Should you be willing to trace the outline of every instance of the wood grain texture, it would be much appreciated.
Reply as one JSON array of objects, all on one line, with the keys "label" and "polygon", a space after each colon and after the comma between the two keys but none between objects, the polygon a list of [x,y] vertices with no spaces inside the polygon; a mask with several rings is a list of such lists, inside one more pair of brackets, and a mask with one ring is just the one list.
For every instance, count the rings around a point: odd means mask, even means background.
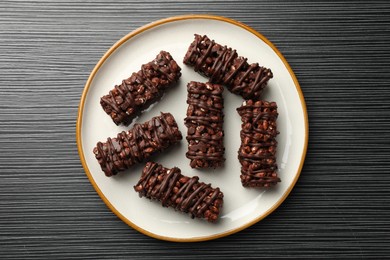
[{"label": "wood grain texture", "polygon": [[[230,0],[198,1],[75,1],[5,1],[0,2],[0,251],[0,258],[9,259],[23,258],[80,259],[112,258],[149,259],[250,258],[254,259],[276,257],[307,259],[335,257],[357,259],[390,257],[390,249],[390,3],[386,1],[326,1],[314,3],[310,1],[234,1]],[[130,228],[111,213],[89,183],[80,163],[75,142],[75,125],[79,98],[89,74],[97,62],[109,47],[124,35],[142,25],[161,18],[190,13],[207,13],[226,16],[245,23],[262,33],[278,47],[288,60],[299,80],[307,102],[310,125],[310,138],[307,158],[300,179],[288,199],[272,214],[264,220],[237,234],[218,240],[195,244],[181,244],[159,241],[145,236]]]}]

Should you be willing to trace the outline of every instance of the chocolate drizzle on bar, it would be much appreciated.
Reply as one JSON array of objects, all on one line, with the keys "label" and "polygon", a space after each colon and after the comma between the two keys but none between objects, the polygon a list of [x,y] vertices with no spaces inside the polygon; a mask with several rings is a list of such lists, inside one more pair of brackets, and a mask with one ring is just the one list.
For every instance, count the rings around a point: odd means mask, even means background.
[{"label": "chocolate drizzle on bar", "polygon": [[188,104],[187,115],[185,119],[185,124],[188,129],[187,133],[188,149],[186,156],[191,160],[190,165],[193,168],[216,168],[221,166],[225,160],[224,157],[224,151],[223,138],[224,134],[223,127],[223,96],[222,98],[223,87],[217,84],[196,82],[192,81],[187,86],[188,93],[187,104]]},{"label": "chocolate drizzle on bar", "polygon": [[242,96],[247,99],[250,98],[259,98],[268,81],[273,77],[271,70],[261,66],[257,63],[251,64],[249,65],[246,58],[238,56],[237,52],[226,46],[223,46],[211,40],[205,35],[203,36],[195,34],[195,39],[191,44],[184,58],[183,62],[188,65],[193,66],[196,71],[209,78],[212,83],[222,84],[228,87],[229,90],[234,93]]},{"label": "chocolate drizzle on bar", "polygon": [[118,126],[120,124],[129,125],[133,119],[146,109],[153,103],[159,100],[162,96],[166,88],[171,84],[177,81],[181,75],[181,69],[168,52],[161,51],[154,60],[146,64],[142,65],[141,70],[136,73],[134,73],[127,79],[123,80],[121,84],[114,87],[109,93],[109,94],[102,97],[100,102],[105,112],[109,115]]},{"label": "chocolate drizzle on bar", "polygon": [[128,169],[133,165],[141,162],[157,152],[160,152],[172,145],[179,142],[182,138],[181,133],[173,116],[169,113],[161,113],[161,115],[153,118],[149,121],[142,124],[135,124],[134,127],[127,132],[124,131],[118,134],[116,138],[108,138],[105,143],[99,142],[97,144],[93,151],[102,169],[108,177],[115,175],[119,172]]},{"label": "chocolate drizzle on bar", "polygon": [[199,177],[196,176],[192,177],[183,176],[180,169],[176,167],[169,169],[165,168],[161,165],[154,162],[148,162],[144,168],[142,175],[139,181],[134,187],[135,191],[138,192],[140,197],[144,197],[155,200],[160,201],[164,207],[172,207],[176,210],[190,214],[192,218],[203,218],[210,222],[215,222],[219,215],[223,202],[223,194],[219,188],[212,188],[210,184],[199,182]]},{"label": "chocolate drizzle on bar", "polygon": [[238,154],[239,160],[242,166],[241,171],[241,180],[244,187],[270,187],[276,185],[280,180],[277,174],[276,153],[277,141],[275,139],[278,133],[276,123],[278,115],[276,102],[259,101],[247,100],[237,110],[242,120],[242,129],[240,133],[241,139],[241,145]]}]

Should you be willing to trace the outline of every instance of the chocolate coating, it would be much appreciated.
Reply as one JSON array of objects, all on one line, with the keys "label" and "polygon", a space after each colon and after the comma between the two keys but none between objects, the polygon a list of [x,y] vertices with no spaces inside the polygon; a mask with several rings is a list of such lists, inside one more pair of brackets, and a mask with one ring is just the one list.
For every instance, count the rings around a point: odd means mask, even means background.
[{"label": "chocolate coating", "polygon": [[141,66],[141,70],[136,73],[134,73],[127,79],[123,80],[121,84],[116,86],[110,91],[108,95],[103,96],[100,101],[101,105],[106,113],[111,116],[112,119],[116,125],[122,124],[129,125],[135,117],[139,115],[144,110],[157,101],[160,100],[166,88],[173,83],[178,81],[181,75],[181,69],[173,59],[169,52],[161,51],[154,60]]},{"label": "chocolate coating", "polygon": [[187,115],[185,119],[185,124],[188,129],[187,133],[188,149],[186,156],[191,160],[190,165],[193,168],[216,168],[222,166],[225,160],[224,155],[224,151],[223,138],[224,134],[223,127],[223,99],[222,95],[223,91],[223,87],[219,85],[210,83],[203,83],[191,81],[187,86],[188,93],[187,104],[188,104]]},{"label": "chocolate coating", "polygon": [[276,122],[278,115],[276,102],[259,101],[247,100],[237,110],[242,120],[242,129],[240,133],[241,141],[242,142],[238,153],[238,157],[242,167],[240,176],[243,186],[248,187],[270,187],[276,185],[280,180],[277,173],[276,154],[277,142],[276,137],[279,133],[277,130]]},{"label": "chocolate coating", "polygon": [[138,183],[134,186],[134,190],[139,193],[139,197],[144,197],[155,200],[160,201],[163,207],[172,207],[179,211],[190,214],[192,218],[203,218],[210,222],[216,222],[221,210],[223,202],[223,194],[219,188],[212,188],[210,184],[199,182],[199,177],[196,176],[192,177],[183,176],[180,169],[176,167],[171,169],[165,168],[160,164],[153,162],[148,162],[144,168],[142,175]]},{"label": "chocolate coating", "polygon": [[211,40],[205,35],[203,36],[195,34],[195,39],[190,45],[183,61],[186,64],[194,67],[195,71],[196,71],[211,79],[210,82],[224,85],[233,93],[240,95],[246,99],[253,98],[259,99],[263,89],[266,87],[267,83],[273,76],[271,70],[261,66],[257,63],[249,64],[247,62],[247,58],[242,57],[237,54],[236,50],[221,45]]},{"label": "chocolate coating", "polygon": [[179,142],[182,138],[182,135],[173,116],[169,113],[161,113],[161,115],[154,117],[150,120],[142,124],[135,124],[134,127],[127,132],[124,131],[118,134],[116,138],[108,138],[106,143],[98,142],[96,147],[93,150],[94,154],[106,176],[110,177],[129,168],[134,164],[139,163],[148,158],[155,153],[160,152],[172,145]]}]

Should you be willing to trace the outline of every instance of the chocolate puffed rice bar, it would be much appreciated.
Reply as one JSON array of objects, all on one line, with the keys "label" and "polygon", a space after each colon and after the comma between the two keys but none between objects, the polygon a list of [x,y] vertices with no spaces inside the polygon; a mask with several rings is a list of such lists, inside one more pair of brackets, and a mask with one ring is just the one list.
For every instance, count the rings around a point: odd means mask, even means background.
[{"label": "chocolate puffed rice bar", "polygon": [[94,154],[106,176],[109,177],[114,175],[129,168],[133,165],[141,162],[153,155],[166,149],[172,145],[177,143],[182,139],[182,135],[173,116],[169,113],[161,113],[162,115],[154,117],[150,120],[142,124],[136,124],[127,132],[124,131],[118,134],[116,138],[108,138],[106,142],[98,142],[96,147],[93,150]]},{"label": "chocolate puffed rice bar", "polygon": [[188,151],[185,156],[191,160],[189,165],[193,168],[216,168],[222,166],[225,160],[224,155],[224,150],[225,150],[223,142],[224,133],[223,128],[223,119],[224,115],[223,110],[223,99],[222,95],[223,91],[223,87],[219,85],[210,83],[203,83],[191,81],[187,86],[188,93],[187,104],[188,104],[187,115],[185,119],[185,124],[188,129],[187,131]]},{"label": "chocolate puffed rice bar", "polygon": [[279,134],[277,130],[276,120],[278,115],[276,102],[258,101],[249,100],[244,102],[242,106],[237,109],[242,121],[242,129],[240,133],[241,141],[241,145],[237,155],[242,166],[241,171],[241,182],[244,187],[270,187],[276,185],[280,180],[277,173],[276,154],[277,142],[275,137]]},{"label": "chocolate puffed rice bar", "polygon": [[186,64],[194,67],[195,71],[199,72],[210,79],[210,82],[224,85],[234,94],[240,95],[246,99],[254,98],[259,99],[263,90],[266,86],[268,81],[273,77],[273,75],[270,69],[260,66],[258,63],[248,64],[246,58],[239,56],[235,50],[214,42],[205,35],[203,36],[195,34],[195,39],[190,45],[183,61]]},{"label": "chocolate puffed rice bar", "polygon": [[190,214],[191,218],[199,218],[207,220],[209,222],[216,222],[221,210],[223,202],[223,194],[219,188],[212,188],[210,184],[206,184],[200,181],[198,176],[188,177],[181,174],[181,170],[179,168],[175,167],[171,169],[166,168],[159,164],[154,162],[148,162],[144,168],[139,182],[134,186],[134,190],[139,193],[139,197],[145,197],[154,200],[160,201],[163,207],[171,207],[178,211]]},{"label": "chocolate puffed rice bar", "polygon": [[141,70],[136,73],[134,73],[127,79],[123,80],[121,84],[116,86],[106,95],[101,98],[100,103],[104,110],[112,119],[116,125],[122,124],[125,125],[129,125],[135,117],[139,115],[152,104],[160,100],[166,88],[175,82],[177,82],[181,75],[181,69],[169,53],[165,51],[161,51],[154,60],[141,66]]}]

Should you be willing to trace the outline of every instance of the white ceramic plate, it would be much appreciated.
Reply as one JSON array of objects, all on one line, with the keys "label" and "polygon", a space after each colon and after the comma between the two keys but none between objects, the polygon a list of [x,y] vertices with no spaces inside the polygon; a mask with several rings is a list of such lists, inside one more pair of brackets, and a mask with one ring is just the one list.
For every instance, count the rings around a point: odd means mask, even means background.
[{"label": "white ceramic plate", "polygon": [[[222,17],[203,15],[190,15],[164,19],[145,26],[127,35],[113,46],[98,63],[88,79],[80,103],[77,127],[77,143],[82,164],[93,186],[109,208],[125,222],[139,231],[155,238],[173,241],[199,241],[213,239],[237,232],[259,221],[276,209],[289,194],[297,180],[303,165],[308,139],[308,126],[305,102],[297,80],[287,62],[276,48],[263,36],[249,27],[238,22]],[[220,187],[224,194],[224,206],[218,223],[210,224],[203,220],[195,219],[169,208],[164,208],[157,202],[152,202],[144,198],[139,198],[133,187],[140,177],[144,164],[136,166],[114,177],[109,178],[104,175],[92,151],[98,141],[105,141],[107,137],[114,137],[119,132],[129,127],[117,127],[99,105],[100,97],[108,93],[113,86],[139,69],[141,65],[152,60],[160,50],[169,51],[182,69],[182,76],[178,84],[168,90],[162,100],[143,113],[135,122],[145,122],[162,111],[173,113],[184,136],[187,130],[184,124],[187,106],[186,101],[186,85],[191,80],[204,82],[208,81],[182,62],[185,53],[195,34],[205,34],[219,43],[236,49],[239,55],[247,57],[249,63],[257,62],[272,69],[274,76],[271,80],[263,96],[264,100],[277,101],[279,114],[278,125],[279,130],[277,160],[281,182],[274,188],[268,190],[243,188],[240,181],[240,164],[237,158],[237,152],[240,145],[240,118],[236,110],[244,100],[226,90],[224,94],[225,110],[224,128],[225,132],[226,164],[222,169],[212,170],[195,170],[190,168],[189,161],[185,156],[187,149],[187,143],[185,139],[167,152],[156,156],[152,159],[168,167],[178,166],[183,174],[189,176],[198,175],[202,181]]]}]

